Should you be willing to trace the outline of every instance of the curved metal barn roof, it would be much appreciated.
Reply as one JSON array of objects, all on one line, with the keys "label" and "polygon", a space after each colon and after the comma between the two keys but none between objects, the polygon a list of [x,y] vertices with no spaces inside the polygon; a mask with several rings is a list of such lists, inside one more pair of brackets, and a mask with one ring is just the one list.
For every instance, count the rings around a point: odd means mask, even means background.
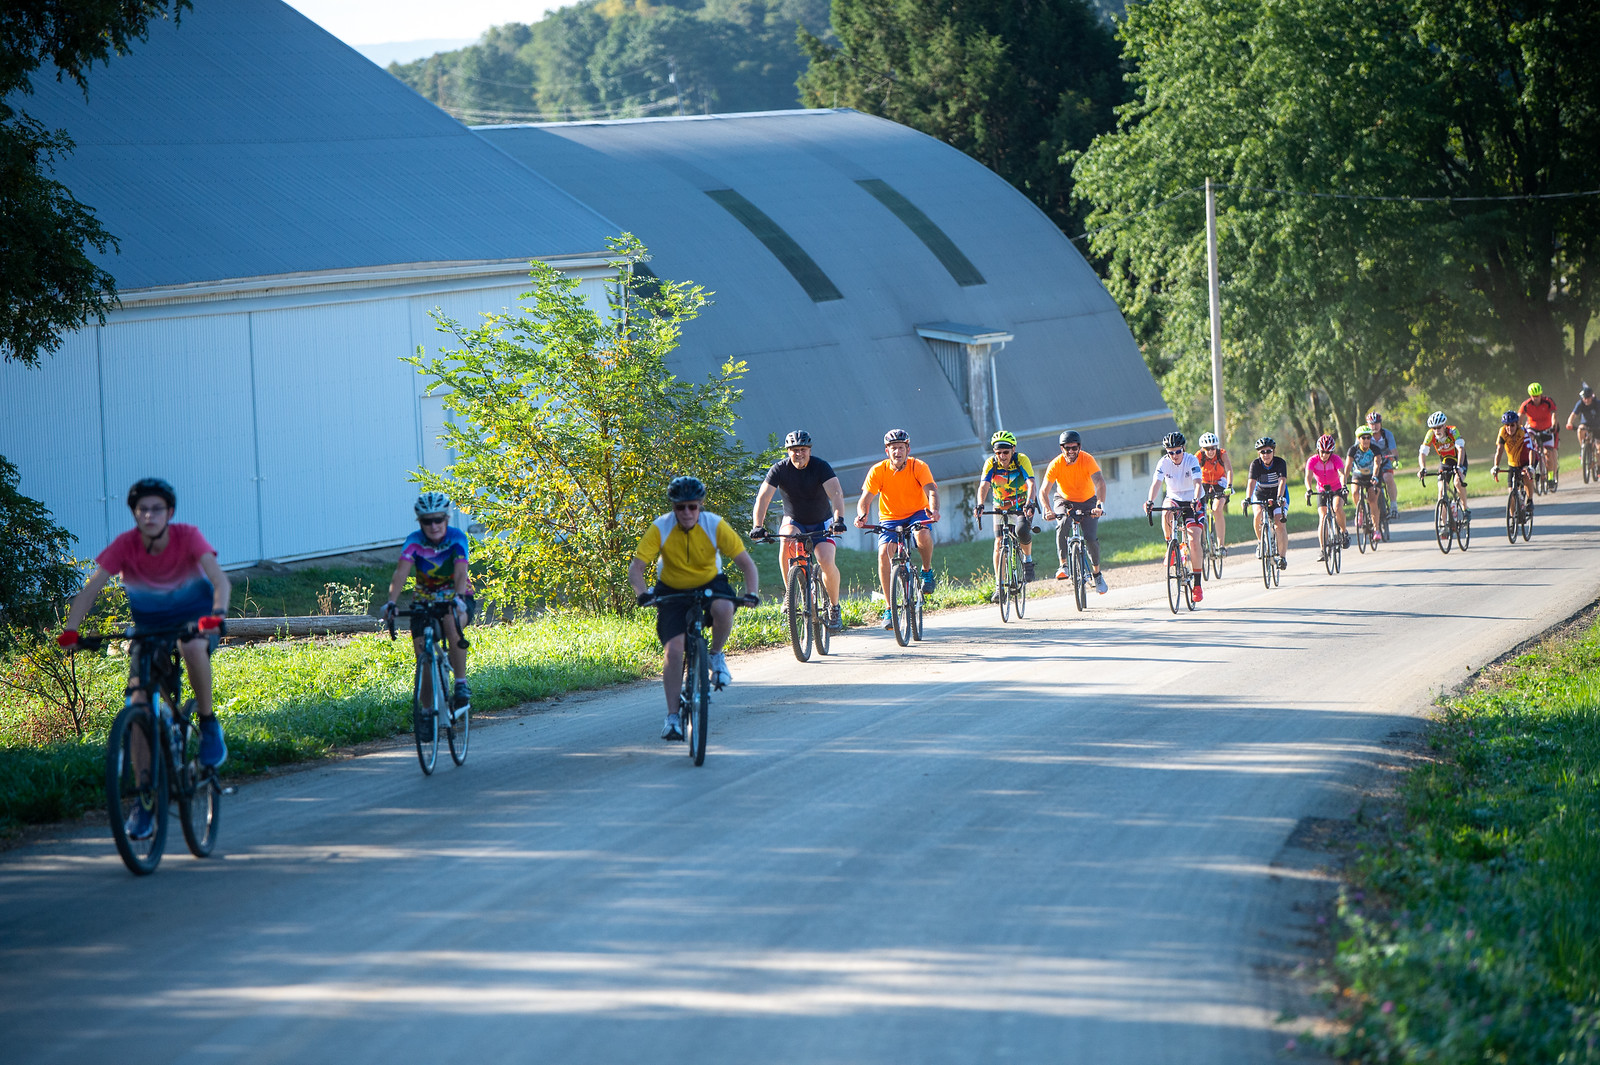
[{"label": "curved metal barn roof", "polygon": [[726,358],[745,358],[751,368],[741,412],[743,434],[753,443],[802,425],[818,439],[818,453],[851,475],[881,456],[881,434],[898,425],[912,432],[914,452],[932,462],[937,477],[971,476],[980,443],[960,395],[918,329],[944,326],[1013,336],[996,360],[1000,419],[1043,459],[1055,453],[1054,437],[1062,428],[1082,425],[1091,451],[1148,445],[1172,427],[1173,421],[1117,307],[1085,260],[1040,210],[998,176],[952,147],[901,125],[851,110],[809,110],[627,121],[475,127],[481,136],[642,239],[650,247],[652,273],[705,285],[715,302],[685,329],[678,370],[699,378]]},{"label": "curved metal barn roof", "polygon": [[88,100],[74,83],[39,75],[33,95],[13,95],[8,102],[72,136],[76,150],[56,161],[55,173],[120,241],[120,253],[100,257],[122,290],[399,264],[477,263],[602,252],[615,228],[595,211],[494,149],[390,75],[279,0],[228,0],[194,5],[178,22],[152,21],[148,40],[90,71]]}]

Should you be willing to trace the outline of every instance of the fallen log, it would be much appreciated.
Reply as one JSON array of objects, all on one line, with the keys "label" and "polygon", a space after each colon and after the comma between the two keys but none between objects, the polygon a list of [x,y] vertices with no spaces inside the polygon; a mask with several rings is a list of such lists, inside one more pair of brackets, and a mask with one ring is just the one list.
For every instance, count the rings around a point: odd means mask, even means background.
[{"label": "fallen log", "polygon": [[227,636],[231,638],[260,639],[287,636],[297,637],[350,634],[380,631],[383,626],[382,619],[358,615],[333,615],[325,616],[232,618],[227,619]]}]

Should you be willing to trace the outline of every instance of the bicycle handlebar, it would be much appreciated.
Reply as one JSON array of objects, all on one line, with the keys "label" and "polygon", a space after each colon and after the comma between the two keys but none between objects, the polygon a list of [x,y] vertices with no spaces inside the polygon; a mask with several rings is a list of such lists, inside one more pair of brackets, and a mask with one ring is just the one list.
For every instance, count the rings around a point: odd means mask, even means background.
[{"label": "bicycle handlebar", "polygon": [[[426,616],[440,618],[449,613],[453,614],[454,602],[425,602],[420,610],[414,601],[410,609],[384,613],[384,620],[392,642],[397,635],[396,619],[400,617]],[[470,649],[471,643],[462,636],[458,640],[458,647],[463,650]]]},{"label": "bicycle handlebar", "polygon": [[[177,642],[208,635],[209,631],[200,629],[197,622],[190,622],[177,628],[159,629],[140,629],[135,626],[130,626],[120,633],[107,633],[87,635],[80,634],[75,647],[89,650],[98,650],[108,642],[124,640],[158,641],[170,638]],[[216,630],[219,635],[226,635],[226,620]]]},{"label": "bicycle handlebar", "polygon": [[[977,528],[981,531],[982,527],[981,516],[985,514],[997,516],[1024,516],[1029,509],[1034,509],[1036,514],[1038,509],[1031,507],[1017,508],[1011,507],[986,510],[980,508],[976,510],[976,516]],[[1033,526],[1031,531],[1039,534],[1043,530],[1037,526]]]},{"label": "bicycle handlebar", "polygon": [[640,606],[657,608],[679,604],[686,604],[698,599],[731,601],[737,606],[756,607],[760,602],[759,596],[749,593],[742,595],[729,595],[708,589],[697,591],[674,592],[662,595],[653,595]]}]

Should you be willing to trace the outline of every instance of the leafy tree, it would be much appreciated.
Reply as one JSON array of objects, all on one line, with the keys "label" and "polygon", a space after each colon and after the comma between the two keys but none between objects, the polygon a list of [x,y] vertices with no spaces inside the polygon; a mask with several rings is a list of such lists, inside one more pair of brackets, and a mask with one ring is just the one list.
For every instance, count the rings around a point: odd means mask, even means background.
[{"label": "leafy tree", "polygon": [[1549,387],[1592,367],[1597,351],[1584,337],[1596,298],[1592,276],[1600,203],[1593,199],[1463,200],[1459,197],[1531,196],[1588,189],[1600,167],[1600,143],[1591,134],[1600,103],[1600,76],[1575,42],[1595,39],[1600,13],[1547,0],[1515,6],[1491,0],[1234,0],[1220,5],[1188,0],[1152,0],[1129,7],[1122,32],[1137,97],[1122,109],[1120,129],[1100,138],[1075,165],[1078,193],[1093,205],[1094,247],[1108,262],[1108,281],[1175,404],[1209,388],[1203,212],[1194,189],[1209,177],[1219,182],[1219,244],[1224,277],[1224,333],[1233,401],[1275,403],[1303,433],[1336,425],[1345,441],[1360,410],[1413,386],[1448,387],[1471,375],[1496,388],[1538,377]]},{"label": "leafy tree", "polygon": [[419,472],[421,483],[447,492],[490,530],[476,550],[489,575],[481,592],[498,605],[525,609],[547,601],[621,613],[634,607],[625,574],[634,546],[647,524],[666,509],[665,486],[677,474],[692,474],[707,483],[709,508],[734,519],[747,513],[762,457],[749,452],[731,435],[745,363],[726,363],[699,385],[678,380],[666,367],[683,327],[708,300],[699,286],[659,279],[633,266],[644,262],[645,247],[629,234],[613,241],[615,276],[609,314],[596,313],[579,290],[579,281],[536,261],[520,312],[486,315],[484,324],[471,330],[438,313],[439,328],[454,335],[461,347],[435,358],[409,359],[432,380],[454,418],[444,437],[458,457],[446,473]]},{"label": "leafy tree", "polygon": [[132,41],[145,39],[150,19],[179,15],[191,6],[190,0],[9,0],[0,7],[0,357],[30,366],[59,347],[62,335],[93,318],[101,322],[115,299],[114,279],[88,257],[86,246],[102,253],[117,246],[114,238],[66,187],[50,177],[53,161],[73,149],[71,141],[63,131],[50,131],[17,106],[32,90],[32,74],[47,61],[55,67],[58,79],[69,75],[87,95],[87,75],[94,64],[129,51]]},{"label": "leafy tree", "polygon": [[16,466],[0,455],[0,529],[7,547],[0,568],[0,652],[9,652],[19,645],[37,640],[58,622],[58,609],[62,601],[76,592],[82,580],[69,548],[76,538],[53,521],[49,510],[39,502],[17,491],[20,477]]},{"label": "leafy tree", "polygon": [[1097,12],[1082,0],[956,0],[933,5],[919,0],[836,0],[831,11],[835,44],[802,30],[799,41],[811,64],[798,83],[806,106],[849,106],[903,123],[948,143],[983,163],[1026,194],[1060,226],[1073,233],[1081,229],[1081,210],[1071,202],[1071,171],[1063,166],[1089,145],[1094,136],[1113,127],[1114,108],[1124,100],[1123,72],[1115,39]]}]

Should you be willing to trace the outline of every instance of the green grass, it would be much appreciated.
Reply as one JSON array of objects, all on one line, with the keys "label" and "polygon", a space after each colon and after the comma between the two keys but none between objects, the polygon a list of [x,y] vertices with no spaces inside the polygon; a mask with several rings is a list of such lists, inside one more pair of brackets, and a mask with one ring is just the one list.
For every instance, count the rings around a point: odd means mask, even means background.
[{"label": "green grass", "polygon": [[329,583],[351,586],[370,586],[374,592],[364,609],[374,611],[385,602],[389,583],[394,571],[394,565],[368,566],[317,567],[258,576],[230,578],[233,585],[229,616],[312,616],[320,614],[318,600]]},{"label": "green grass", "polygon": [[1434,758],[1407,773],[1401,789],[1402,815],[1357,862],[1339,908],[1346,932],[1334,959],[1351,1028],[1332,1048],[1340,1057],[1383,1062],[1600,1062],[1600,624],[1575,638],[1552,642],[1518,658],[1480,689],[1444,703],[1430,738]]}]

